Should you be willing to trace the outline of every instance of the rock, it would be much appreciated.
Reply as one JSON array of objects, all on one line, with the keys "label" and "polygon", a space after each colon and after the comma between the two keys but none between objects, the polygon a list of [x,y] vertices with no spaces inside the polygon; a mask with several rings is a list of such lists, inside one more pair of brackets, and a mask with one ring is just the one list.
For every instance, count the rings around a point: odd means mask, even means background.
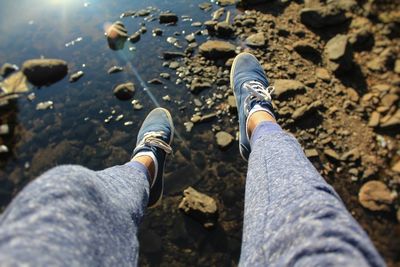
[{"label": "rock", "polygon": [[208,2],[203,2],[205,3],[201,3],[198,5],[200,9],[207,11],[211,9],[212,8],[212,4]]},{"label": "rock", "polygon": [[149,15],[150,15],[151,11],[148,9],[141,9],[143,10],[139,10],[136,14],[141,17],[145,17]]},{"label": "rock", "polygon": [[331,77],[327,69],[323,68],[317,68],[316,71],[316,77],[326,82],[330,82],[331,78]]},{"label": "rock", "polygon": [[220,8],[213,12],[211,16],[212,16],[212,21],[215,21],[217,23],[218,20],[223,16],[225,12],[225,8],[223,7]]},{"label": "rock", "polygon": [[170,74],[168,73],[160,73],[160,77],[164,79],[169,80],[170,78]]},{"label": "rock", "polygon": [[164,83],[160,80],[156,78],[149,80],[148,82],[149,84],[160,85]]},{"label": "rock", "polygon": [[234,137],[230,134],[224,131],[220,131],[215,135],[218,147],[223,150],[228,148],[233,142],[234,141]]},{"label": "rock", "polygon": [[308,40],[302,40],[294,43],[293,46],[294,50],[303,57],[307,59],[319,59],[320,57],[320,53],[316,45],[311,42]]},{"label": "rock", "polygon": [[180,66],[179,62],[175,61],[173,61],[167,66],[171,69],[178,69]]},{"label": "rock", "polygon": [[10,128],[8,124],[3,124],[1,125],[0,126],[0,135],[8,135],[10,132]]},{"label": "rock", "polygon": [[153,35],[156,36],[161,36],[163,34],[163,30],[159,28],[156,28],[152,30]]},{"label": "rock", "polygon": [[205,89],[207,89],[211,87],[212,86],[211,83],[207,82],[203,82],[196,79],[194,79],[191,84],[190,87],[190,91],[195,94],[196,94]]},{"label": "rock", "polygon": [[201,27],[202,25],[202,23],[198,21],[196,22],[194,22],[190,25],[193,27]]},{"label": "rock", "polygon": [[161,98],[165,101],[169,101],[167,102],[171,101],[171,97],[168,95],[166,95]]},{"label": "rock", "polygon": [[0,83],[0,98],[1,100],[5,100],[9,97],[11,97],[16,94],[26,92],[30,90],[30,87],[27,81],[27,79],[25,75],[20,71],[17,72],[12,74],[11,74],[5,79],[1,82]]},{"label": "rock", "polygon": [[234,5],[236,4],[237,0],[217,0],[217,4],[221,6],[225,6]]},{"label": "rock", "polygon": [[302,119],[308,115],[315,112],[322,107],[323,107],[323,105],[321,101],[317,100],[309,105],[305,105],[295,110],[292,115],[292,119],[296,120],[294,121]]},{"label": "rock", "polygon": [[341,157],[342,160],[355,162],[359,160],[360,160],[361,156],[360,150],[357,148],[353,148],[343,154]]},{"label": "rock", "polygon": [[121,72],[124,70],[123,67],[117,66],[111,66],[113,67],[109,68],[107,72],[109,73],[107,74],[111,74]]},{"label": "rock", "polygon": [[23,63],[22,67],[22,71],[27,78],[29,82],[36,86],[47,86],[52,84],[62,79],[67,75],[68,69],[67,62],[59,59],[31,59],[33,60],[28,60]]},{"label": "rock", "polygon": [[400,160],[399,160],[392,166],[391,170],[397,173],[400,173]]},{"label": "rock", "polygon": [[400,59],[397,59],[395,62],[394,71],[395,73],[400,74]]},{"label": "rock", "polygon": [[300,19],[302,23],[308,26],[316,28],[320,28],[328,26],[332,26],[337,25],[343,23],[347,20],[345,13],[345,11],[333,6],[332,4],[327,6],[323,6],[310,8],[305,8],[300,11]]},{"label": "rock", "polygon": [[216,31],[218,36],[225,37],[230,37],[234,32],[234,28],[228,23],[224,21],[220,22],[219,22],[215,25],[215,29]]},{"label": "rock", "polygon": [[325,55],[325,59],[327,66],[331,71],[336,72],[341,72],[349,70],[352,68],[353,57],[352,52],[351,45],[349,44],[347,36],[339,34],[329,40],[325,47],[324,53]]},{"label": "rock", "polygon": [[9,152],[9,148],[5,145],[0,145],[0,155],[3,154],[5,154]]},{"label": "rock", "polygon": [[215,26],[216,26],[218,22],[217,21],[209,20],[210,21],[205,21],[203,25],[204,25],[209,32],[214,32],[215,30]]},{"label": "rock", "polygon": [[275,94],[277,98],[283,98],[287,96],[297,94],[305,91],[305,85],[299,81],[286,79],[276,79],[274,85],[275,89],[274,94]]},{"label": "rock", "polygon": [[205,57],[209,59],[214,59],[227,58],[235,55],[235,51],[236,47],[232,44],[228,42],[223,41],[209,40],[202,44],[199,48],[200,53]]},{"label": "rock", "polygon": [[18,66],[9,63],[5,63],[5,65],[4,63],[0,69],[0,77],[1,75],[4,79],[5,78],[11,74],[19,70]]},{"label": "rock", "polygon": [[371,114],[368,124],[369,127],[377,127],[379,125],[380,117],[380,113],[375,111]]},{"label": "rock", "polygon": [[389,94],[391,93],[387,94],[382,97],[380,102],[382,106],[389,108],[393,106],[399,99],[399,96],[396,94]]},{"label": "rock", "polygon": [[362,186],[359,192],[358,197],[360,203],[363,207],[373,211],[390,211],[391,209],[390,204],[391,206],[395,198],[387,186],[381,181],[374,180],[366,183]]},{"label": "rock", "polygon": [[187,56],[185,54],[185,53],[180,52],[164,51],[163,53],[163,57],[166,61],[167,60],[178,58]]},{"label": "rock", "polygon": [[147,32],[147,28],[144,26],[142,26],[139,30],[140,33],[143,34]]},{"label": "rock", "polygon": [[245,42],[246,44],[247,45],[254,48],[260,48],[265,46],[266,44],[266,39],[263,32],[261,32],[253,34],[246,38]]},{"label": "rock", "polygon": [[179,205],[179,209],[185,214],[200,222],[206,228],[210,228],[214,227],[218,218],[218,209],[216,201],[212,198],[195,190],[194,188],[189,187],[183,191],[184,196],[182,200]]},{"label": "rock", "polygon": [[139,41],[141,37],[141,33],[139,32],[135,32],[135,33],[131,35],[128,39],[131,43],[135,43]]},{"label": "rock", "polygon": [[176,23],[178,20],[178,16],[176,14],[172,13],[161,13],[159,17],[159,22],[162,23]]},{"label": "rock", "polygon": [[306,149],[305,152],[306,157],[310,159],[313,158],[318,158],[319,155],[317,150],[315,149]]},{"label": "rock", "polygon": [[125,11],[127,12],[123,12],[120,16],[121,20],[123,18],[129,17],[132,17],[136,15],[137,12],[135,11]]},{"label": "rock", "polygon": [[186,131],[187,132],[191,132],[192,128],[194,127],[194,123],[189,121],[187,122],[184,123],[184,124]]},{"label": "rock", "polygon": [[325,150],[323,151],[326,156],[331,159],[338,161],[340,161],[341,158],[340,157],[337,153],[337,152],[329,148],[325,148],[327,149],[323,149]]},{"label": "rock", "polygon": [[255,5],[261,4],[265,3],[265,0],[239,0],[238,5],[244,7]]},{"label": "rock", "polygon": [[134,100],[130,103],[133,105],[133,109],[135,110],[139,110],[143,109],[143,105],[141,104],[139,100]]},{"label": "rock", "polygon": [[350,36],[349,41],[353,48],[358,51],[365,50],[369,47],[373,46],[374,42],[374,36],[372,32],[368,29],[361,28],[363,29],[359,29],[354,33]]},{"label": "rock", "polygon": [[120,50],[124,48],[124,45],[128,37],[127,32],[125,26],[121,21],[117,21],[108,28],[106,32],[107,40],[110,49],[115,50]]},{"label": "rock", "polygon": [[70,76],[69,81],[71,83],[78,81],[80,78],[84,76],[84,72],[82,71],[78,71],[74,73]]},{"label": "rock", "polygon": [[383,121],[381,119],[380,124],[380,128],[390,128],[399,127],[400,125],[400,109],[398,109],[395,114],[388,118],[387,120]]},{"label": "rock", "polygon": [[42,110],[53,109],[53,101],[43,101],[45,102],[41,102],[37,104],[36,109],[37,110]]},{"label": "rock", "polygon": [[196,41],[195,36],[192,32],[191,34],[185,36],[185,40],[189,43],[192,43]]},{"label": "rock", "polygon": [[114,87],[113,92],[116,97],[121,100],[128,100],[132,98],[135,92],[135,86],[132,82],[128,82],[126,83],[120,84]]}]

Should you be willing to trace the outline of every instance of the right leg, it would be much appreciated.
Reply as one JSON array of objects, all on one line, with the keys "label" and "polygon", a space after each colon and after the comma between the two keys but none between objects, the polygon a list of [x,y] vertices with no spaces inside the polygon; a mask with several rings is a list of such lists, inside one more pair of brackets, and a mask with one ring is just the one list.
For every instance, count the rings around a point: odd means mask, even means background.
[{"label": "right leg", "polygon": [[289,266],[293,265],[306,266],[325,266],[329,265],[352,266],[384,266],[384,263],[366,234],[348,212],[336,192],[325,181],[319,174],[305,156],[300,145],[295,138],[281,130],[279,126],[271,122],[265,122],[258,125],[251,138],[252,151],[250,155],[246,185],[244,222],[242,252],[240,264],[244,266]]},{"label": "right leg", "polygon": [[305,156],[299,144],[294,138],[283,131],[276,122],[271,102],[271,88],[263,70],[255,57],[247,53],[242,53],[235,58],[231,72],[231,86],[234,91],[238,108],[240,137],[240,150],[242,157],[249,160],[248,172],[246,184],[244,222],[242,251],[240,264],[246,266],[286,266],[297,265],[301,266],[328,265],[353,266],[384,266],[384,263],[365,233],[348,212],[333,188],[326,183]]}]

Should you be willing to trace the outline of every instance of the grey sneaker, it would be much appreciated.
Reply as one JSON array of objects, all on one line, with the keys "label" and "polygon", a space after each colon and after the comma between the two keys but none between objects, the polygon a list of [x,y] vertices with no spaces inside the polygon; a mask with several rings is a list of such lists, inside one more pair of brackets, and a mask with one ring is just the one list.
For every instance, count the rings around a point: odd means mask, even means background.
[{"label": "grey sneaker", "polygon": [[172,153],[171,143],[172,143],[174,132],[174,125],[169,111],[163,108],[154,108],[148,115],[143,122],[138,134],[136,148],[134,149],[132,158],[139,153],[144,152],[151,152],[154,154],[155,172],[155,176],[150,187],[150,193],[148,205],[150,207],[156,206],[162,199],[164,184],[163,173],[165,165],[166,154]]},{"label": "grey sneaker", "polygon": [[249,137],[247,131],[247,122],[248,116],[252,108],[257,104],[264,110],[271,114],[275,119],[275,115],[271,100],[271,94],[274,90],[272,86],[270,86],[263,69],[254,55],[245,52],[236,56],[231,68],[230,78],[231,88],[232,88],[236,99],[239,121],[239,134],[240,132],[239,147],[240,153],[243,159],[248,160],[251,150]]}]

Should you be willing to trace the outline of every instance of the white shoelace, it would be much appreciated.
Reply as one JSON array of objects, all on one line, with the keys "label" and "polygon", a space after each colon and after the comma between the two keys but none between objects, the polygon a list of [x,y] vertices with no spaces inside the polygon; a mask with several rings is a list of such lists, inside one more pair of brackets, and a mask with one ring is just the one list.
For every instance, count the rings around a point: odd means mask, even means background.
[{"label": "white shoelace", "polygon": [[165,133],[162,131],[156,131],[158,132],[152,131],[154,132],[149,132],[144,134],[143,138],[137,147],[146,146],[152,146],[157,147],[163,150],[168,154],[170,154],[172,153],[172,149],[170,145],[164,141],[159,138],[160,137],[162,137]]},{"label": "white shoelace", "polygon": [[261,83],[257,81],[249,81],[251,82],[247,82],[243,85],[246,90],[248,90],[249,94],[250,95],[245,98],[244,105],[245,111],[247,114],[250,110],[250,105],[253,100],[256,99],[256,101],[271,101],[272,99],[271,95],[275,89],[273,86],[269,86],[265,88],[265,86]]}]

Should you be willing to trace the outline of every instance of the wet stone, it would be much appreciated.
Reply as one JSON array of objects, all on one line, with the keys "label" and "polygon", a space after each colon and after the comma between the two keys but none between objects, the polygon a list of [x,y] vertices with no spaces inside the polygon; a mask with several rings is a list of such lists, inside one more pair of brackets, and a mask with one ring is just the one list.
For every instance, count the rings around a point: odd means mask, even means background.
[{"label": "wet stone", "polygon": [[216,141],[219,148],[223,150],[228,148],[233,142],[234,141],[234,137],[230,134],[224,131],[221,131],[217,133],[215,137],[216,137]]},{"label": "wet stone", "polygon": [[163,34],[163,30],[159,28],[156,28],[152,30],[153,35],[157,36],[161,36]]},{"label": "wet stone", "polygon": [[0,76],[4,78],[5,78],[11,74],[16,71],[18,71],[18,66],[13,64],[7,63],[4,63],[0,69]]},{"label": "wet stone", "polygon": [[53,101],[43,101],[45,102],[41,102],[37,104],[36,109],[37,110],[44,110],[53,109],[53,103],[54,105]]},{"label": "wet stone", "polygon": [[197,80],[193,80],[192,84],[190,86],[190,91],[195,94],[199,93],[200,92],[205,89],[207,89],[211,87],[211,83],[207,82],[202,82]]},{"label": "wet stone", "polygon": [[163,53],[163,57],[166,61],[167,60],[178,58],[185,57],[186,55],[185,53],[179,52],[168,51],[164,51]]},{"label": "wet stone", "polygon": [[170,75],[169,73],[160,73],[160,77],[164,79],[169,80],[171,76]]},{"label": "wet stone", "polygon": [[117,66],[112,66],[112,67],[108,69],[107,73],[110,74],[119,73],[117,72],[121,72],[125,69],[123,67]]},{"label": "wet stone", "polygon": [[128,39],[131,43],[135,43],[139,41],[141,37],[141,33],[139,32],[135,32],[135,33],[131,35]]},{"label": "wet stone", "polygon": [[234,28],[228,23],[224,21],[223,22],[219,22],[215,25],[215,29],[218,35],[222,37],[230,37],[234,32]]},{"label": "wet stone", "polygon": [[63,60],[57,59],[32,59],[24,62],[22,66],[22,71],[27,78],[29,82],[36,86],[46,86],[57,82],[62,79],[67,75],[68,69],[67,62]]},{"label": "wet stone", "polygon": [[202,224],[206,228],[213,228],[217,222],[218,216],[218,209],[217,202],[213,198],[206,195],[197,191],[191,187],[186,188],[183,193],[184,196],[182,200],[179,205],[179,209],[185,214],[191,217]]},{"label": "wet stone", "polygon": [[69,81],[71,83],[78,81],[80,78],[84,76],[84,72],[82,71],[78,71],[74,73],[70,76]]},{"label": "wet stone", "polygon": [[159,22],[162,23],[176,23],[178,20],[178,16],[176,14],[172,13],[161,13],[159,17]]},{"label": "wet stone", "polygon": [[152,79],[147,82],[150,84],[156,85],[160,85],[164,83],[160,80],[156,78]]},{"label": "wet stone", "polygon": [[128,100],[132,98],[135,92],[135,86],[132,82],[128,82],[126,83],[120,84],[114,87],[113,92],[116,97],[121,100]]},{"label": "wet stone", "polygon": [[192,43],[196,41],[195,36],[192,32],[191,34],[185,36],[185,40],[189,43]]},{"label": "wet stone", "polygon": [[366,183],[362,186],[359,192],[358,197],[360,203],[363,207],[373,211],[390,211],[395,197],[386,185],[380,181],[374,180]]},{"label": "wet stone", "polygon": [[124,45],[128,37],[127,31],[124,24],[120,21],[117,21],[111,25],[107,30],[106,33],[108,45],[109,45],[110,49],[115,50],[120,50],[124,48]]}]

